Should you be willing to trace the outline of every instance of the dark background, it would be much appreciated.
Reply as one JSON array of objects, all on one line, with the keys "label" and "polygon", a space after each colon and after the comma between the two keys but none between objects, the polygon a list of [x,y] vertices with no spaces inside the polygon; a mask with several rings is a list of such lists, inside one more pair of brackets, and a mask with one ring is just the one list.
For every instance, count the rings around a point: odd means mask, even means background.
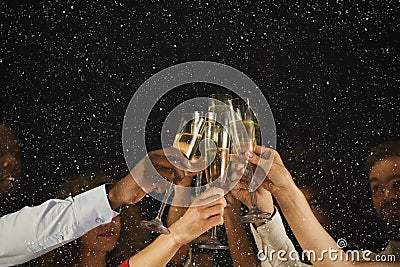
[{"label": "dark background", "polygon": [[[122,152],[121,137],[123,117],[128,104],[136,89],[151,76],[167,67],[187,61],[206,60],[227,64],[245,73],[260,87],[270,105],[275,118],[278,137],[277,149],[281,152],[291,168],[302,168],[302,176],[318,186],[329,198],[338,229],[335,238],[345,238],[349,244],[348,248],[367,248],[379,251],[385,244],[385,238],[378,228],[371,201],[363,163],[367,148],[384,140],[398,138],[399,128],[400,39],[399,20],[400,5],[398,1],[331,1],[310,3],[273,1],[209,1],[168,2],[154,1],[116,1],[112,2],[88,1],[12,1],[0,3],[0,103],[1,119],[10,125],[20,137],[23,155],[24,174],[28,183],[20,189],[21,197],[15,201],[15,209],[25,205],[37,204],[53,196],[56,184],[71,175],[96,166],[119,179],[128,172]],[[206,86],[200,84],[177,88],[159,106],[167,107],[149,119],[149,149],[157,149],[159,129],[168,109],[189,98],[210,93]],[[147,197],[140,205],[146,219],[153,217],[160,203]],[[298,148],[316,151],[317,157],[310,160],[297,157],[295,152]]]}]

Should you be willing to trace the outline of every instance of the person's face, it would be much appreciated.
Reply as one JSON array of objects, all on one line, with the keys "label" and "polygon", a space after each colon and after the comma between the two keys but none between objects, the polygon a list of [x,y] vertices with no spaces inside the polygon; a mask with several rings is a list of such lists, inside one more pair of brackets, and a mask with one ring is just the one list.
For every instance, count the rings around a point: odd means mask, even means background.
[{"label": "person's face", "polygon": [[93,229],[80,238],[79,239],[80,244],[85,248],[92,251],[103,252],[108,252],[112,250],[116,245],[118,239],[120,235],[121,225],[120,217],[116,215],[110,223],[104,224],[97,227]]},{"label": "person's face", "polygon": [[15,192],[18,186],[18,183],[21,178],[22,167],[21,166],[20,153],[18,141],[16,134],[8,127],[0,123],[0,199],[2,199],[5,195],[10,194]]},{"label": "person's face", "polygon": [[370,186],[372,193],[372,198],[374,207],[379,217],[382,228],[386,231],[390,239],[400,239],[400,156],[392,156],[379,161],[374,164],[369,174]]}]

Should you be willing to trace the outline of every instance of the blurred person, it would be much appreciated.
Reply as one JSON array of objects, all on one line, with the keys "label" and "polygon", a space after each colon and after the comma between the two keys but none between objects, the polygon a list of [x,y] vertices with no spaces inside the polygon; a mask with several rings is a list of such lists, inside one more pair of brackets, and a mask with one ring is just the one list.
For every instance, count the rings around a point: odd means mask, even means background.
[{"label": "blurred person", "polygon": [[[13,240],[13,242],[0,242],[0,266],[10,266],[26,262],[42,255],[52,250],[80,237],[92,229],[100,225],[111,222],[113,217],[120,214],[114,210],[123,205],[129,205],[139,202],[148,192],[161,189],[151,183],[139,186],[137,180],[145,181],[153,179],[165,179],[169,181],[183,179],[185,169],[189,168],[189,163],[179,150],[171,147],[150,152],[139,161],[126,176],[113,185],[102,185],[73,197],[69,197],[64,200],[52,199],[33,207],[25,207],[18,211],[0,217],[0,240]],[[12,153],[6,152],[7,156],[4,161],[3,166],[8,166]],[[172,164],[166,156],[174,157],[176,164]],[[3,171],[2,178],[10,177],[8,172]],[[7,191],[10,183],[8,178],[7,185]],[[10,138],[2,137],[6,140],[11,140]]]},{"label": "blurred person", "polygon": [[19,142],[16,134],[8,125],[0,123],[0,204],[0,217],[4,214],[11,212],[14,207],[16,200],[17,200],[16,195],[19,186],[21,182],[22,174],[21,158],[20,153]]},{"label": "blurred person", "polygon": [[140,251],[146,247],[152,239],[150,232],[143,228],[140,224],[142,219],[141,212],[137,205],[122,205],[120,214],[121,222],[121,228],[120,237],[115,248],[113,249],[111,261],[115,267],[120,263],[124,261],[127,257]]},{"label": "blurred person", "polygon": [[368,157],[366,159],[365,164],[368,175],[372,196],[372,200],[374,208],[378,216],[381,227],[388,239],[388,246],[378,255],[395,255],[398,262],[400,262],[400,140],[393,140],[384,142],[370,149]]},{"label": "blurred person", "polygon": [[[50,252],[43,257],[44,259],[40,264],[40,266],[106,266],[106,254],[114,249],[120,236],[121,222],[119,214],[112,218],[111,222],[97,226],[76,240]],[[85,176],[77,176],[61,185],[61,189],[56,193],[56,198],[64,199],[70,196],[75,196],[80,193],[85,192],[99,185],[107,183],[113,183],[112,179],[100,173],[95,173]],[[41,259],[37,259],[36,262],[40,262]]]},{"label": "blurred person", "polygon": [[[134,252],[141,250],[149,236],[148,232],[140,227],[140,213],[133,216],[130,212],[129,218],[136,218],[131,222],[121,219],[127,216],[127,211],[138,210],[133,204],[128,207],[124,207],[118,216],[115,216],[110,223],[103,224],[91,230],[78,239],[48,253],[41,258],[39,258],[34,261],[37,266],[115,266],[122,262],[123,260]],[[89,172],[88,174],[74,177],[61,185],[60,189],[56,195],[56,198],[64,199],[70,196],[75,196],[80,193],[87,191],[102,184],[109,183],[111,184],[115,181],[101,172]],[[123,223],[128,223],[125,227],[129,227],[126,231],[120,232],[123,227]],[[130,244],[129,241],[134,241],[134,244]]]}]

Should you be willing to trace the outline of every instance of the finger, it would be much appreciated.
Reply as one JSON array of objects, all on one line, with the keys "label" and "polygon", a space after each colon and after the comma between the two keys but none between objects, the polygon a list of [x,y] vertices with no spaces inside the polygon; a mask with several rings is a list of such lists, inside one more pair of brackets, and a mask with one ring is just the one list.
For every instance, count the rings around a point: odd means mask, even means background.
[{"label": "finger", "polygon": [[196,173],[196,172],[200,172],[200,171],[204,170],[205,167],[207,163],[205,157],[201,157],[194,161],[192,160],[190,163],[190,167],[187,168],[188,171]]},{"label": "finger", "polygon": [[204,218],[207,219],[214,216],[218,215],[222,215],[224,213],[224,209],[226,205],[223,205],[221,202],[220,204],[211,206],[204,209]]},{"label": "finger", "polygon": [[222,205],[224,208],[227,204],[225,197],[223,195],[223,197],[216,200],[212,201],[209,203],[202,206],[201,207],[205,209],[207,209],[215,206]]},{"label": "finger", "polygon": [[236,184],[240,181],[240,177],[241,176],[232,174],[226,181],[221,188],[222,190],[223,188],[224,192],[228,192],[233,188],[237,185]]},{"label": "finger", "polygon": [[177,185],[180,185],[186,187],[190,186],[193,179],[193,175],[187,175],[187,173],[184,174],[186,174],[184,178],[182,180],[178,181],[177,180]]},{"label": "finger", "polygon": [[256,145],[254,149],[254,152],[258,154],[259,155],[263,153],[267,148],[264,146]]},{"label": "finger", "polygon": [[224,221],[223,216],[221,215],[216,215],[218,216],[214,216],[207,219],[207,226],[203,228],[207,229],[204,231],[207,231],[211,229],[211,228],[215,226],[222,225]]},{"label": "finger", "polygon": [[[268,160],[274,157],[275,157],[275,155],[279,156],[278,154],[276,150],[262,146],[257,145],[254,150],[254,152],[262,158]],[[279,157],[278,161],[281,158]]]},{"label": "finger", "polygon": [[191,167],[190,161],[187,159],[181,151],[174,147],[166,147],[168,148],[161,149],[154,151],[153,150],[153,154],[159,156],[168,158],[169,161],[173,163],[179,168],[183,169],[187,169]]},{"label": "finger", "polygon": [[258,187],[256,192],[258,192],[256,193],[262,196],[271,196],[271,194],[267,189],[265,186],[260,186],[261,187]]},{"label": "finger", "polygon": [[241,162],[243,161],[242,157],[238,156],[240,155],[234,154],[230,154],[230,161],[235,162]]},{"label": "finger", "polygon": [[270,148],[265,148],[265,146],[262,150],[262,154],[261,152],[260,157],[266,160],[270,160],[270,159],[272,160],[276,152],[274,149]]},{"label": "finger", "polygon": [[[177,165],[178,167],[179,165],[179,163],[177,159],[173,158],[172,157],[168,158],[165,156],[156,155],[152,155],[150,158],[150,161],[154,164],[162,166],[166,168],[174,169],[178,169]],[[185,169],[183,168],[179,168],[181,170]]]},{"label": "finger", "polygon": [[232,190],[233,193],[236,198],[241,202],[247,206],[251,205],[251,199],[250,194],[248,190],[249,189],[239,189],[237,190]]},{"label": "finger", "polygon": [[177,178],[179,180],[183,179],[185,176],[185,172],[181,169],[179,169],[166,159],[168,158],[162,157],[152,157],[150,159],[154,167],[158,170],[169,170],[169,171],[174,173],[176,179]]},{"label": "finger", "polygon": [[169,181],[173,181],[176,177],[176,175],[174,171],[170,169],[162,167],[163,166],[154,166],[158,174],[158,175],[162,176],[163,179],[167,179]]},{"label": "finger", "polygon": [[277,164],[284,166],[284,165],[283,161],[281,157],[277,151],[274,151],[274,163]]},{"label": "finger", "polygon": [[254,169],[253,167],[254,173],[251,180],[250,188],[256,189],[257,188],[262,184],[269,172],[273,164],[273,159],[271,158],[267,160],[267,159],[260,158],[259,156],[254,153],[248,152],[250,153],[245,152],[247,153],[246,155],[248,159],[249,163],[258,165]]},{"label": "finger", "polygon": [[257,145],[254,150],[255,153],[261,156],[261,158],[268,159],[273,156],[274,158],[274,163],[282,165],[284,165],[282,160],[279,154],[276,150],[262,146]]},{"label": "finger", "polygon": [[238,188],[241,189],[243,189],[248,190],[249,186],[247,181],[243,180],[241,180],[238,184]]},{"label": "finger", "polygon": [[246,155],[248,162],[259,166],[264,169],[265,173],[267,173],[273,162],[273,160],[272,158],[268,159],[265,159],[260,157],[256,154],[251,152],[246,152]]},{"label": "finger", "polygon": [[225,195],[225,198],[228,204],[229,202],[230,204],[235,202],[236,201],[236,197],[233,195],[231,191],[229,192]]},{"label": "finger", "polygon": [[243,171],[243,170],[245,166],[246,165],[242,162],[240,163],[233,163],[232,166],[235,170],[239,171]]},{"label": "finger", "polygon": [[215,187],[211,187],[207,189],[203,192],[203,193],[196,197],[196,198],[193,203],[195,205],[206,205],[210,203],[219,199],[223,198],[224,194],[224,191],[220,188]]}]

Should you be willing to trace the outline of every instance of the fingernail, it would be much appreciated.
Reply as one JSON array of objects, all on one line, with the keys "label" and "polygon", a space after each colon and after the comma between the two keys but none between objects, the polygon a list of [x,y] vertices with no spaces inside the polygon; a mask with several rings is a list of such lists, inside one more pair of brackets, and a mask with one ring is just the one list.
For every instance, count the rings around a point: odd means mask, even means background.
[{"label": "fingernail", "polygon": [[249,151],[248,150],[245,154],[247,158],[252,158],[253,157],[253,153]]},{"label": "fingernail", "polygon": [[272,156],[272,151],[268,151],[265,156],[266,159],[270,159]]}]

